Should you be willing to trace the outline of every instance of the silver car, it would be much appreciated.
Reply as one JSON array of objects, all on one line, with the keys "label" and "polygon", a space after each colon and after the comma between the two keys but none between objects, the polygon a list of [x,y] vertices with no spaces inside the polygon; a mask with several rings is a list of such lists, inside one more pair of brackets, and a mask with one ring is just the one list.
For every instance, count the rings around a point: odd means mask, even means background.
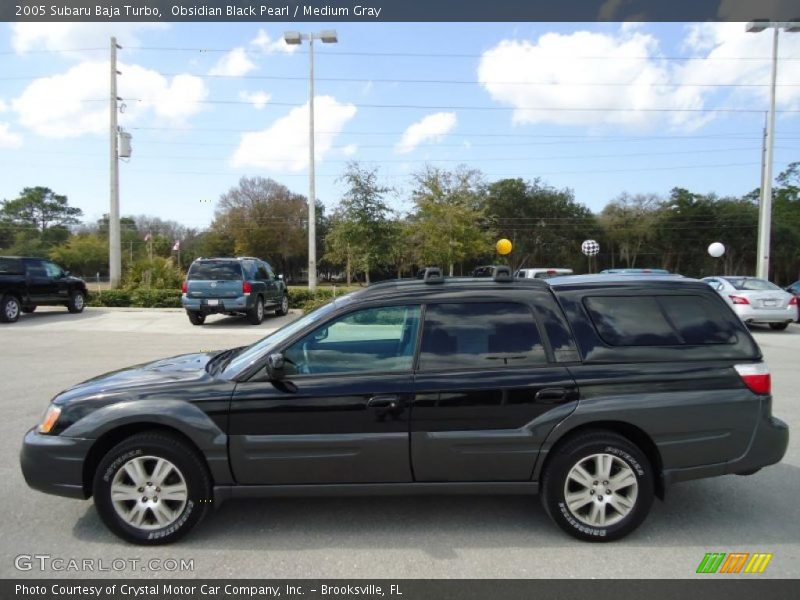
[{"label": "silver car", "polygon": [[768,324],[772,329],[781,330],[786,329],[789,324],[797,319],[798,311],[797,298],[783,290],[778,286],[766,280],[747,276],[712,276],[703,279],[723,297],[745,323],[759,323]]}]

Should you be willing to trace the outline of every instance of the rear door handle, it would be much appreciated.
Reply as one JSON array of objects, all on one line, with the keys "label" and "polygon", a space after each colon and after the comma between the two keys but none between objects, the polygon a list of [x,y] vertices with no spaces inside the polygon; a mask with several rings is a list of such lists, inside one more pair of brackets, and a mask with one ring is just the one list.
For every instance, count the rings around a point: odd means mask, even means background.
[{"label": "rear door handle", "polygon": [[372,397],[368,401],[367,406],[373,408],[384,408],[395,409],[399,404],[399,395],[377,395]]},{"label": "rear door handle", "polygon": [[545,388],[538,391],[535,395],[535,400],[544,403],[554,403],[565,399],[570,391],[566,388],[560,387],[555,387],[553,388]]}]

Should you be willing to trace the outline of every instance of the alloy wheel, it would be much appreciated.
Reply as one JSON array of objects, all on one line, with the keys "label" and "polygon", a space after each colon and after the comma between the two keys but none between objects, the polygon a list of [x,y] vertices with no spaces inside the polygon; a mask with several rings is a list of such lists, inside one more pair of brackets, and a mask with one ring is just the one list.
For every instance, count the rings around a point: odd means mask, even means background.
[{"label": "alloy wheel", "polygon": [[118,516],[130,526],[145,530],[160,529],[174,523],[181,515],[188,500],[188,487],[184,476],[174,464],[164,458],[153,456],[140,456],[127,461],[117,472],[112,482],[110,490],[112,503]]},{"label": "alloy wheel", "polygon": [[638,481],[635,473],[628,463],[614,455],[602,453],[588,456],[581,459],[568,472],[564,487],[564,497],[570,513],[581,522],[592,527],[604,527],[616,524],[628,516],[635,506],[638,492]]}]

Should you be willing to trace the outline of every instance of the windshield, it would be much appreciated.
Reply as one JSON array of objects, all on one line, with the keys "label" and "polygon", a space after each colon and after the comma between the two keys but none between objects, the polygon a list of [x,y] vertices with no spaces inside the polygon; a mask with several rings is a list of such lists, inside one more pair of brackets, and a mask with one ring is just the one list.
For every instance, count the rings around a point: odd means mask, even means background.
[{"label": "windshield", "polygon": [[242,280],[242,271],[239,262],[235,261],[203,261],[193,263],[187,275],[187,280],[212,280],[216,281],[227,280]]},{"label": "windshield", "polygon": [[338,298],[290,323],[270,334],[237,354],[224,369],[226,376],[234,377],[247,368],[267,353],[269,349],[276,347],[302,329],[323,319],[335,310],[352,301],[352,293]]},{"label": "windshield", "polygon": [[781,288],[770,282],[762,279],[752,278],[727,278],[727,280],[736,290],[765,291],[780,290]]}]

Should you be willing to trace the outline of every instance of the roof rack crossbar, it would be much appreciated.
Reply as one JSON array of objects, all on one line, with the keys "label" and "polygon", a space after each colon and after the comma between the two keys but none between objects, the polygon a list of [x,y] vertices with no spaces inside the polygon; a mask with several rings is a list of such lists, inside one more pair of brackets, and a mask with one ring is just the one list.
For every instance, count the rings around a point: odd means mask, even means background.
[{"label": "roof rack crossbar", "polygon": [[440,268],[436,267],[429,267],[424,270],[423,280],[425,284],[443,283],[444,279]]},{"label": "roof rack crossbar", "polygon": [[511,268],[505,265],[499,265],[494,268],[493,277],[494,282],[510,282],[514,281],[513,274],[512,276]]}]

